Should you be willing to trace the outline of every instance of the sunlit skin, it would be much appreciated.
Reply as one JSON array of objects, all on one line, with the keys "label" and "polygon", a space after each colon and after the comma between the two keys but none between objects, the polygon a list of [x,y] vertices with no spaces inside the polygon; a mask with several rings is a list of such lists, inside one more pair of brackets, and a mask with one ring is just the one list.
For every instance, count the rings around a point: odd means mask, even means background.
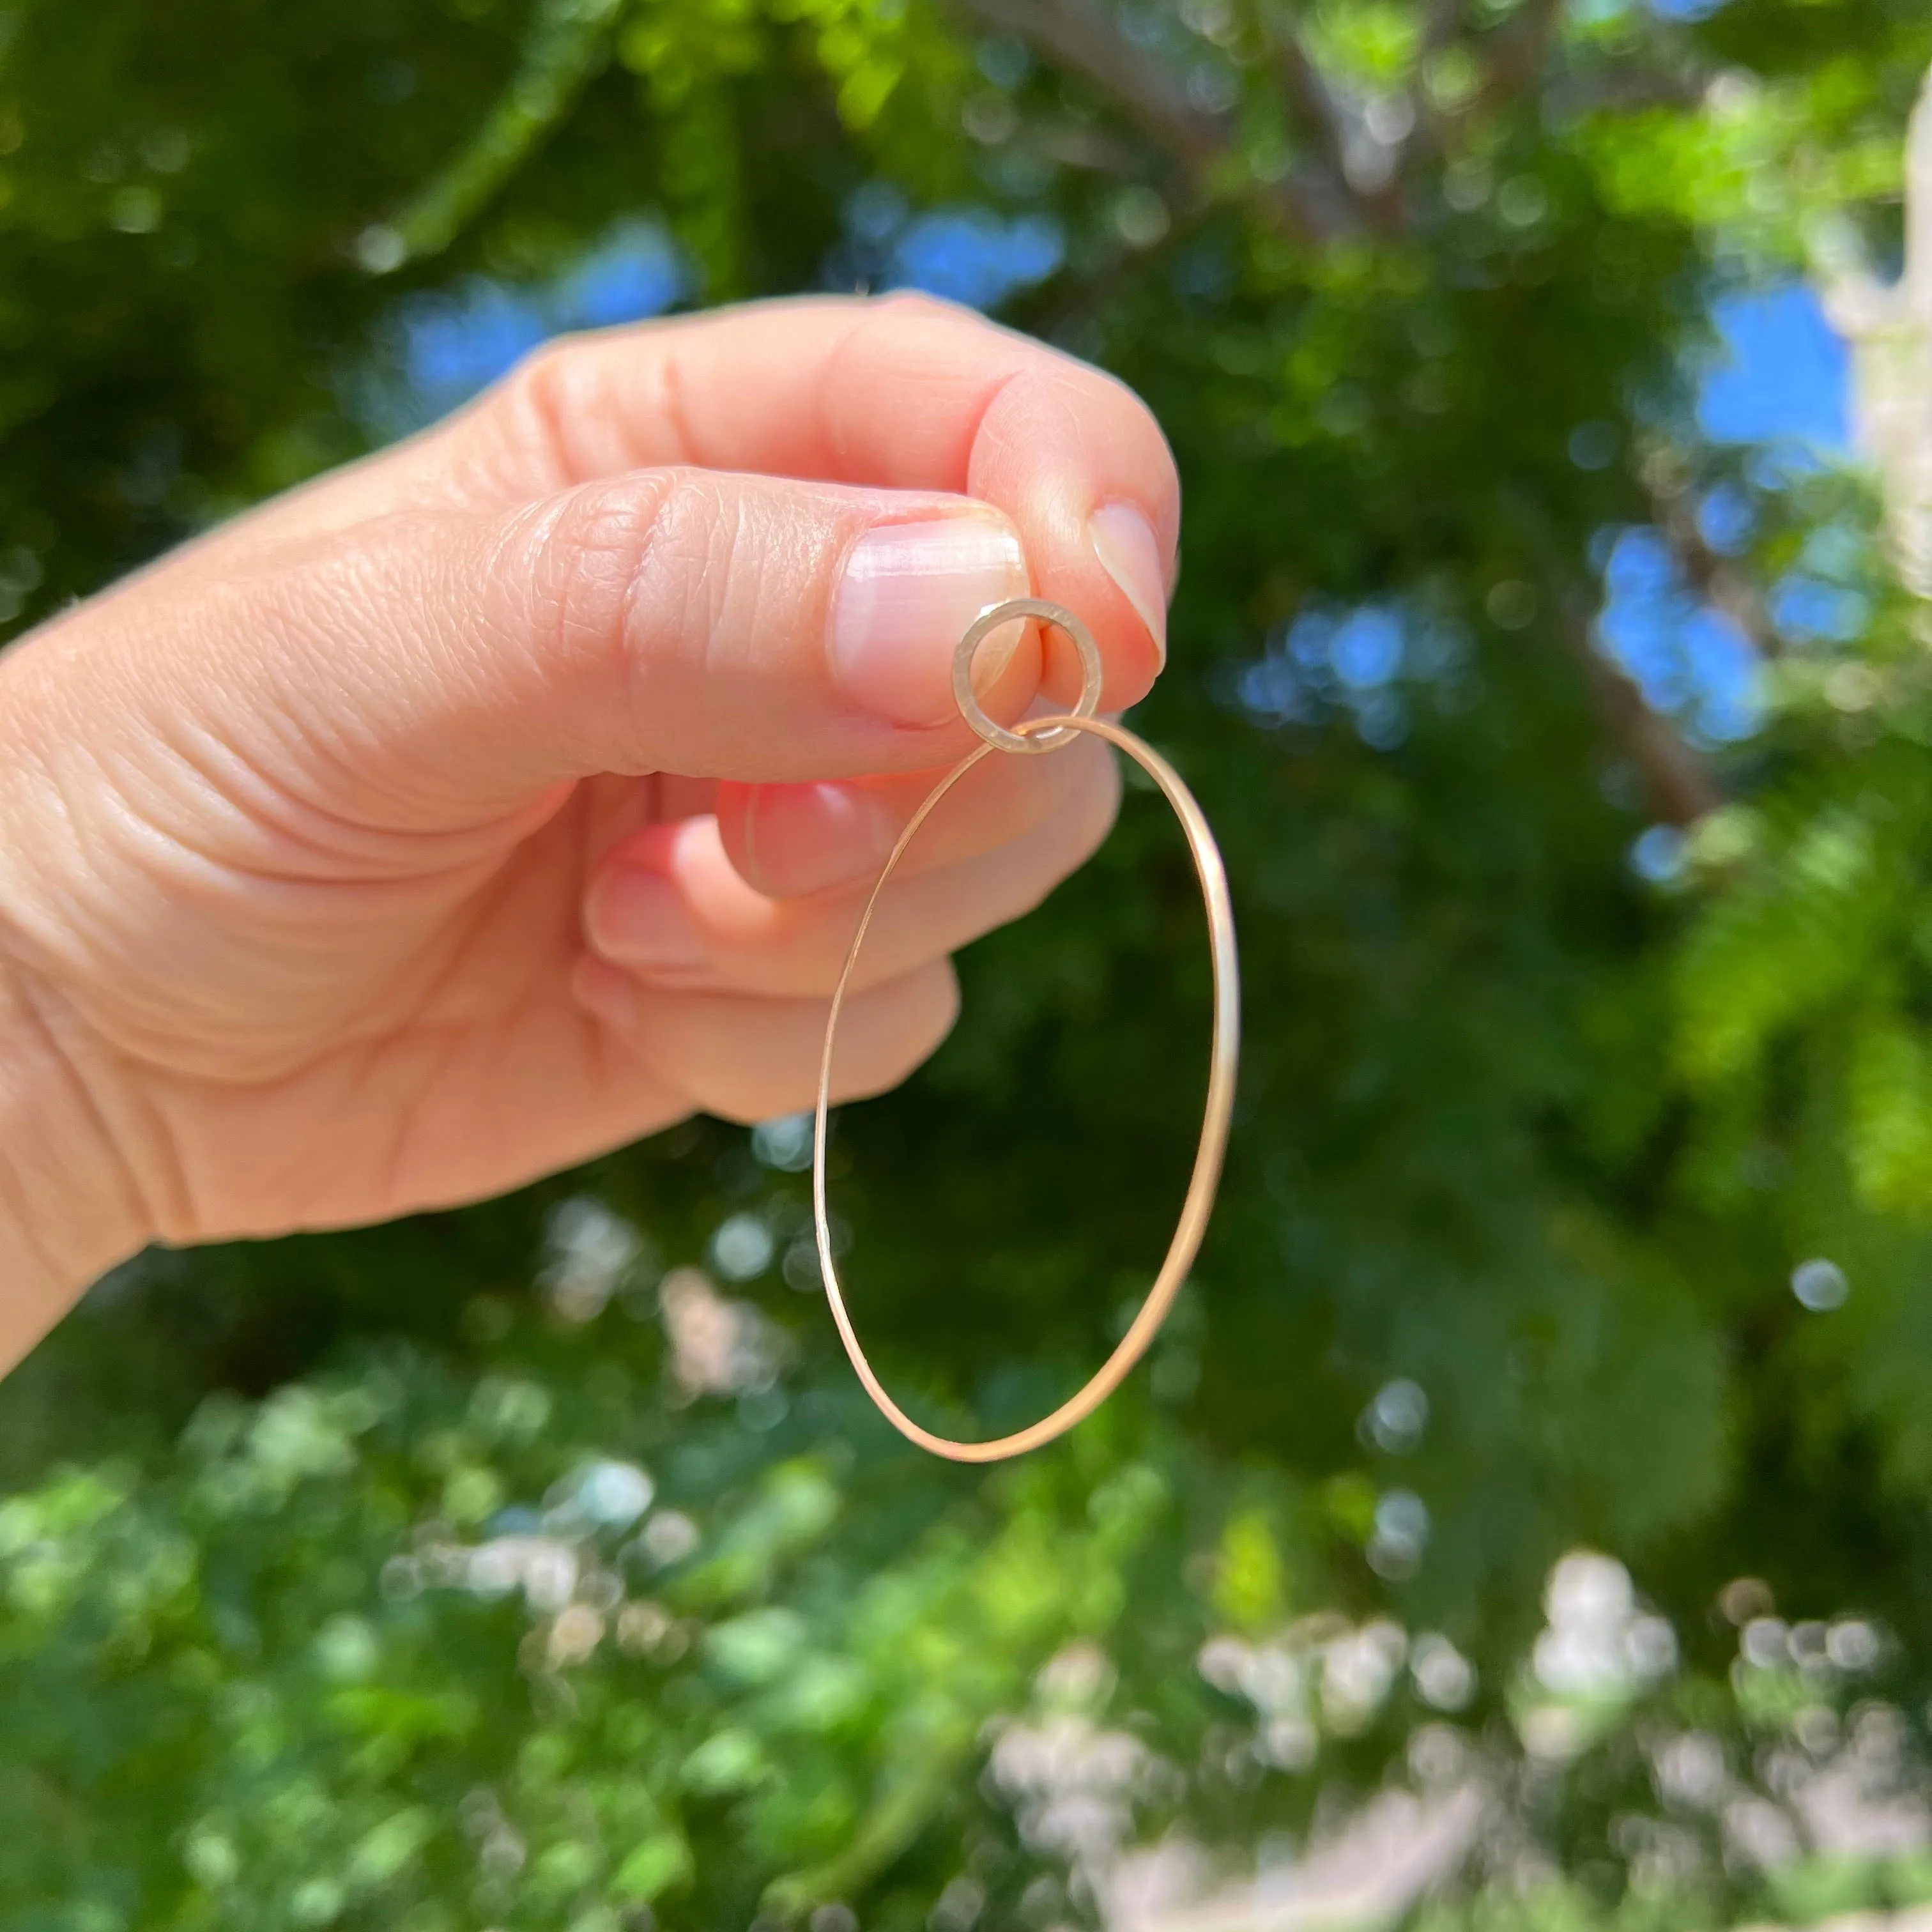
[{"label": "sunlit skin", "polygon": [[[1145,407],[1111,378],[963,312],[920,298],[780,303],[572,340],[546,351],[448,424],[242,517],[34,632],[0,662],[0,1363],[16,1360],[100,1270],[142,1246],[367,1222],[495,1192],[701,1111],[754,1120],[808,1102],[830,993],[871,875],[939,768],[971,746],[946,685],[959,609],[1030,590],[1080,611],[1101,646],[1108,710],[1141,698],[1159,671],[1178,520],[1178,490],[1166,442]],[[1088,742],[1046,759],[992,758],[916,848],[868,940],[863,987],[847,1004],[836,1084],[848,1096],[890,1087],[932,1052],[955,1016],[951,951],[1036,903],[1105,836],[1118,783],[1104,746]],[[1071,695],[1061,652],[1021,638],[983,694],[996,717]]]}]

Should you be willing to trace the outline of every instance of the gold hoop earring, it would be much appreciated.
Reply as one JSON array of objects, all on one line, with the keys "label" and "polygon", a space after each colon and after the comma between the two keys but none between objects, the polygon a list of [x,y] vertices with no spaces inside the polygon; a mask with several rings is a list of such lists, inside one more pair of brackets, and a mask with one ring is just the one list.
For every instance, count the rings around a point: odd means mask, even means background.
[{"label": "gold hoop earring", "polygon": [[[815,1234],[825,1292],[848,1356],[871,1399],[902,1436],[934,1454],[964,1463],[988,1463],[1018,1455],[1052,1441],[1091,1414],[1125,1378],[1157,1334],[1192,1266],[1204,1236],[1220,1179],[1232,1118],[1239,1042],[1239,988],[1235,934],[1224,865],[1204,815],[1174,768],[1132,731],[1096,716],[1102,679],[1099,652],[1087,628],[1067,609],[1046,600],[1024,598],[986,610],[962,636],[952,662],[952,688],[963,717],[983,741],[942,777],[912,816],[888,856],[866,902],[832,998],[824,1044],[814,1118],[813,1185]],[[938,1436],[913,1421],[884,1390],[859,1342],[836,1270],[827,1202],[826,1156],[832,1058],[842,1008],[876,908],[892,874],[926,820],[956,784],[994,752],[1034,756],[1062,748],[1082,735],[1100,737],[1135,760],[1154,780],[1181,821],[1203,894],[1212,958],[1214,1000],[1210,1069],[1202,1132],[1186,1194],[1168,1252],[1134,1321],[1100,1370],[1069,1400],[1031,1426],[998,1438],[966,1442]],[[970,668],[978,644],[1003,623],[1034,616],[1059,628],[1073,640],[1084,671],[1081,699],[1070,713],[1025,722],[1010,730],[987,718],[971,688]]]}]

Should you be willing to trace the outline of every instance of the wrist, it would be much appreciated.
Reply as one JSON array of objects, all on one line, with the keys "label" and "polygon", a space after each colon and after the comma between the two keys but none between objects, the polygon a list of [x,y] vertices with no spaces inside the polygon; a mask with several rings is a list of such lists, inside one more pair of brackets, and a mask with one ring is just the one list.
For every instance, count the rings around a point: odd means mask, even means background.
[{"label": "wrist", "polygon": [[10,963],[0,962],[0,1374],[25,1355],[98,1276],[144,1247],[153,1234],[136,1189],[105,1120],[77,1028],[57,998]]}]

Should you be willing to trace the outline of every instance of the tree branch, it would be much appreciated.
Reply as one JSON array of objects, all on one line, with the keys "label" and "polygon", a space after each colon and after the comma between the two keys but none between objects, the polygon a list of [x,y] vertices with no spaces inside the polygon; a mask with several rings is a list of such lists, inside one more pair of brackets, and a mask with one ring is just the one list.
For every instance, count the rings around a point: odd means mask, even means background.
[{"label": "tree branch", "polygon": [[[1469,98],[1448,110],[1435,106],[1417,88],[1413,100],[1418,132],[1414,148],[1438,155],[1448,154],[1455,146],[1459,130],[1473,117],[1506,106],[1529,86],[1543,72],[1562,19],[1564,0],[1527,0],[1510,22],[1474,44],[1482,76]],[[1444,50],[1458,38],[1464,10],[1459,0],[1433,0],[1424,30],[1424,59]]]},{"label": "tree branch", "polygon": [[1474,111],[1493,111],[1515,99],[1541,74],[1548,58],[1564,11],[1564,0],[1527,0],[1512,20],[1483,43],[1489,53],[1483,80],[1470,106]]},{"label": "tree branch", "polygon": [[1130,42],[1091,0],[958,0],[959,8],[984,28],[1024,40],[1061,69],[1077,74],[1111,98],[1150,140],[1195,168],[1208,166],[1220,157],[1227,142],[1220,119],[1194,106],[1172,70],[1156,56]]},{"label": "tree branch", "polygon": [[1664,538],[1682,578],[1700,602],[1730,619],[1760,656],[1767,658],[1779,655],[1783,646],[1760,592],[1748,577],[1710,544],[1700,526],[1690,495],[1688,467],[1682,456],[1668,443],[1660,440],[1642,453],[1637,472],[1650,505],[1652,524]]},{"label": "tree branch", "polygon": [[1762,658],[1769,658],[1781,653],[1784,646],[1755,584],[1706,540],[1693,511],[1682,494],[1653,497],[1653,514],[1687,583],[1701,602],[1728,617]]},{"label": "tree branch", "polygon": [[1634,681],[1607,658],[1595,640],[1586,605],[1573,590],[1560,602],[1558,628],[1564,642],[1580,666],[1607,734],[1641,776],[1648,807],[1659,821],[1679,827],[1688,826],[1724,802],[1724,795],[1706,761],[1648,703]]},{"label": "tree branch", "polygon": [[1424,59],[1448,46],[1460,34],[1466,17],[1463,0],[1424,0],[1421,50]]},{"label": "tree branch", "polygon": [[[1094,0],[953,0],[958,11],[982,29],[1018,38],[1061,70],[1079,76],[1107,96],[1144,137],[1173,158],[1203,194],[1213,190],[1212,174],[1235,157],[1234,132],[1226,119],[1196,108],[1166,64],[1126,38]],[[1650,706],[1637,686],[1598,649],[1586,604],[1573,591],[1562,601],[1561,634],[1580,665],[1607,732],[1642,776],[1651,809],[1669,824],[1687,825],[1722,802],[1722,794],[1704,761]],[[1328,160],[1319,178],[1294,177],[1270,190],[1258,182],[1252,195],[1281,230],[1310,244],[1364,224],[1369,200],[1351,185],[1343,163],[1342,110],[1289,25],[1270,22],[1279,70],[1289,103],[1315,126]],[[1489,38],[1492,58],[1478,104],[1493,106],[1528,86],[1540,72],[1561,13],[1562,0],[1527,0],[1511,26]],[[1458,16],[1454,0],[1438,0],[1430,21],[1434,32],[1452,33]]]},{"label": "tree branch", "polygon": [[[1352,202],[1358,224],[1395,232],[1406,225],[1408,210],[1398,178],[1401,144],[1382,144],[1372,135],[1359,104],[1340,98],[1310,56],[1292,19],[1279,8],[1269,7],[1262,14],[1262,22],[1284,94],[1295,112],[1316,131],[1332,193]],[[1364,159],[1376,163],[1372,178],[1365,177]]]},{"label": "tree branch", "polygon": [[[953,0],[958,11],[982,29],[1018,38],[1062,71],[1076,75],[1107,96],[1149,141],[1178,160],[1197,192],[1212,191],[1212,175],[1223,164],[1236,159],[1233,130],[1226,118],[1196,108],[1167,64],[1128,40],[1094,0]],[[1318,246],[1347,229],[1321,185],[1292,175],[1279,183],[1254,182],[1246,194],[1282,232],[1310,246]]]},{"label": "tree branch", "polygon": [[389,273],[408,260],[442,251],[506,183],[533,148],[558,126],[574,98],[606,60],[621,0],[544,0],[537,10],[510,83],[464,148],[389,222],[365,232],[357,248],[364,266],[372,273]]}]

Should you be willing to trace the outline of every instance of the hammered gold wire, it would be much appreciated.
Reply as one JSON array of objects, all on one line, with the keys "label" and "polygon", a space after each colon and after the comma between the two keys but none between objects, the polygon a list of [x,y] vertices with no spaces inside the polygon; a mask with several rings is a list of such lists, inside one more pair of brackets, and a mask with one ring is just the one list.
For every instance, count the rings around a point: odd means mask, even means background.
[{"label": "hammered gold wire", "polygon": [[1036,755],[1061,748],[1074,742],[1074,734],[1049,718],[1031,731],[1011,730],[998,724],[986,713],[973,687],[970,668],[979,645],[988,636],[1010,622],[1035,617],[1061,629],[1074,644],[1082,672],[1082,691],[1070,714],[1077,718],[1090,718],[1097,710],[1104,678],[1099,648],[1087,626],[1070,610],[1048,600],[1018,598],[988,608],[970,626],[956,648],[950,674],[953,694],[962,716],[977,735],[995,748],[1016,754]]},{"label": "hammered gold wire", "polygon": [[[1176,770],[1148,745],[1118,724],[1090,715],[1098,696],[1098,653],[1084,651],[1082,710],[1022,723],[1009,734],[962,700],[962,710],[985,740],[944,776],[914,813],[892,850],[866,902],[832,998],[824,1041],[814,1117],[813,1187],[815,1234],[825,1291],[846,1352],[867,1394],[901,1435],[931,1453],[962,1463],[988,1463],[1018,1455],[1052,1441],[1093,1413],[1136,1366],[1160,1329],[1190,1270],[1204,1237],[1222,1166],[1232,1117],[1239,1044],[1239,983],[1235,934],[1224,865],[1204,815]],[[836,1270],[827,1202],[826,1149],[833,1053],[842,1009],[875,910],[890,877],[932,813],[962,778],[1013,737],[1029,754],[1036,748],[1027,740],[1052,734],[1053,749],[1082,734],[1100,737],[1137,762],[1154,780],[1179,818],[1190,846],[1205,907],[1213,966],[1214,1010],[1210,1061],[1202,1132],[1186,1194],[1166,1256],[1134,1321],[1101,1367],[1076,1394],[1031,1426],[996,1438],[970,1442],[939,1436],[912,1420],[884,1388],[858,1340]],[[990,610],[966,633],[955,662],[969,673],[972,651],[998,623],[1023,616],[1042,617],[1078,640],[1087,634],[1070,612],[1042,600],[1022,599]]]}]

